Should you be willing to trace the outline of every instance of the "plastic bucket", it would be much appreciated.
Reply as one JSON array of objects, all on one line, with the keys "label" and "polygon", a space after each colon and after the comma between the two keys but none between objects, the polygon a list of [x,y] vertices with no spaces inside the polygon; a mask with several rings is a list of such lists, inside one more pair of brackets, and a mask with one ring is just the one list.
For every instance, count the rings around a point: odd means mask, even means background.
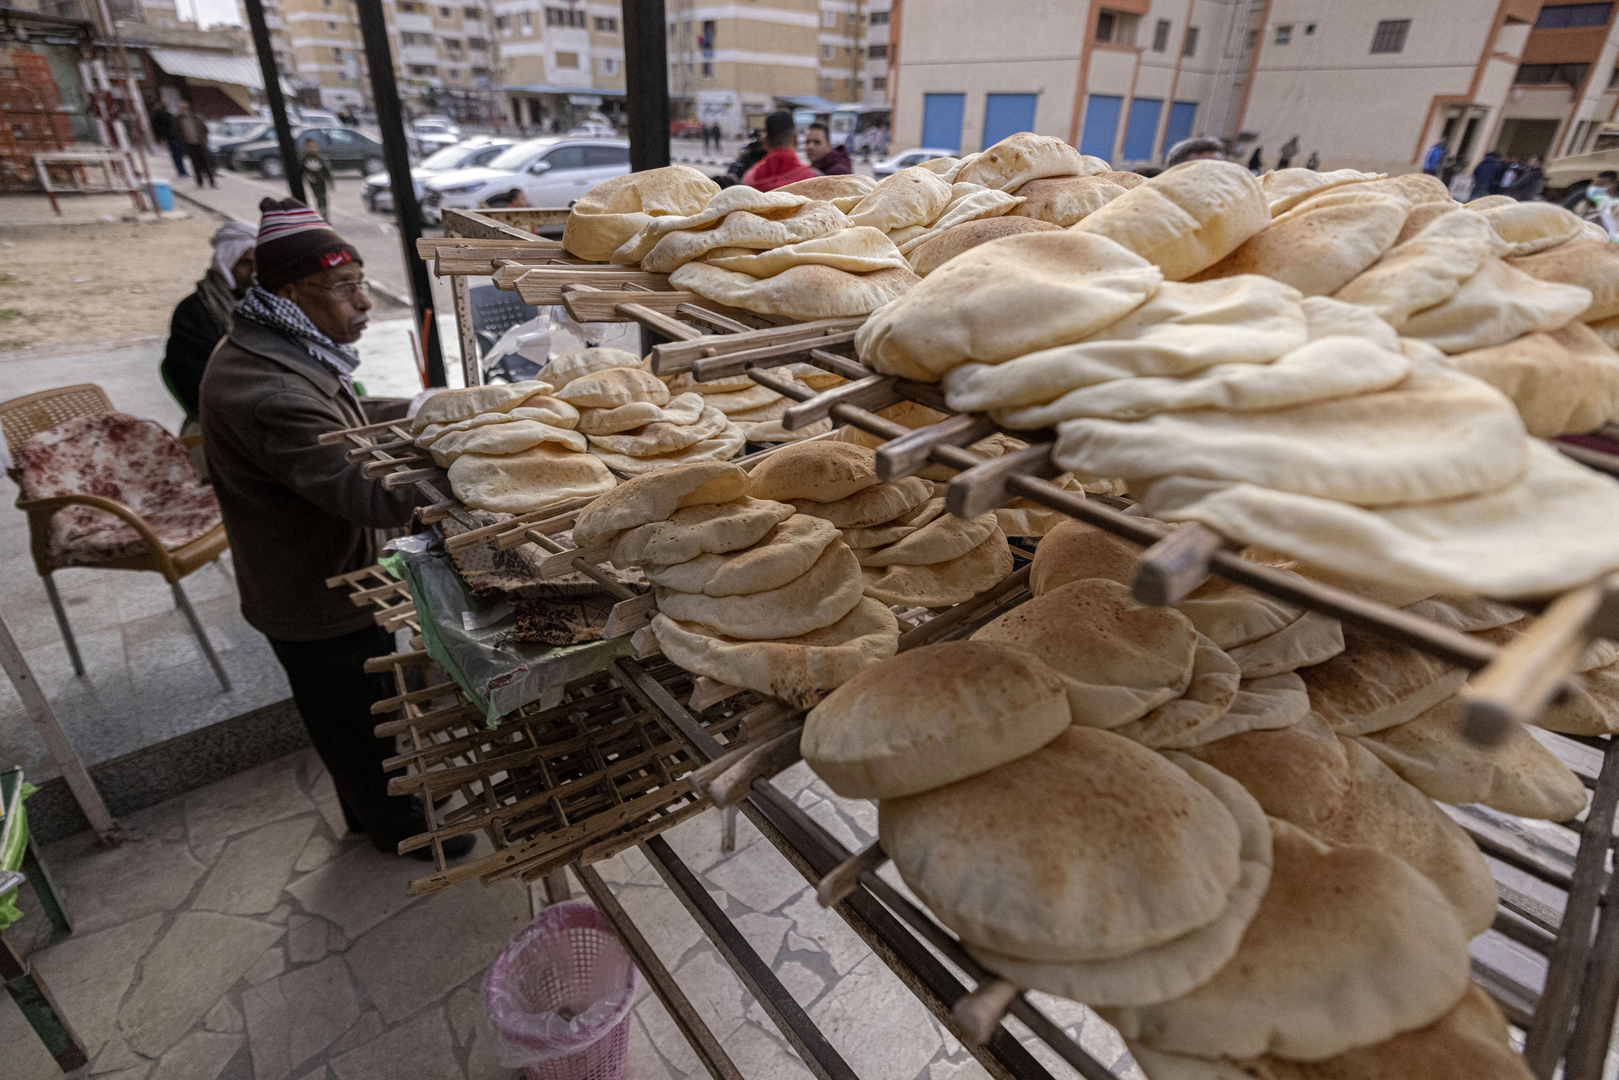
[{"label": "plastic bucket", "polygon": [[502,1043],[501,1064],[524,1069],[527,1080],[620,1080],[627,1056],[629,1018],[640,976],[607,920],[589,902],[553,905],[517,937],[494,963],[484,989],[484,1002],[490,1024]]},{"label": "plastic bucket", "polygon": [[174,207],[174,200],[172,188],[169,182],[163,179],[155,179],[150,183],[151,196],[158,211],[172,211]]}]

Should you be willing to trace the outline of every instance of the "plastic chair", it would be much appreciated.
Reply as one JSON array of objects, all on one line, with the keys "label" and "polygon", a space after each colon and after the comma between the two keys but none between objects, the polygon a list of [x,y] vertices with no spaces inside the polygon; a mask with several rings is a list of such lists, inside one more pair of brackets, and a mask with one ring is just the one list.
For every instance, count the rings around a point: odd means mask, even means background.
[{"label": "plastic chair", "polygon": [[[480,357],[492,349],[503,335],[514,326],[538,317],[540,308],[525,304],[516,292],[504,291],[493,285],[475,287],[469,291],[474,335],[479,345]],[[530,378],[540,370],[540,366],[517,355],[508,355],[490,368],[487,374],[491,378],[497,375],[509,382],[515,382]]]},{"label": "plastic chair", "polygon": [[[21,493],[16,505],[28,515],[32,553],[77,676],[85,670],[52,575],[55,569],[72,566],[161,572],[171,587],[177,608],[182,612],[223,689],[228,692],[232,686],[180,584],[180,580],[221,556],[229,546],[212,491],[197,484],[182,442],[153,423],[118,414],[102,389],[94,384],[80,384],[41,392],[0,403],[0,429],[16,465],[7,471]],[[211,518],[211,525],[197,535],[187,535],[182,542],[166,542],[158,535],[163,523],[155,523],[118,499],[89,493],[59,492],[41,497],[28,495],[33,478],[25,477],[20,451],[31,437],[71,422],[100,416],[112,417],[103,426],[120,426],[140,435],[176,468],[181,460],[193,483],[176,489],[191,504],[179,510]],[[53,523],[62,510],[93,524],[100,521],[103,552],[68,546]],[[73,512],[83,506],[115,516],[134,536],[117,529],[109,534],[100,515]],[[102,459],[101,464],[116,466],[118,461]]]}]

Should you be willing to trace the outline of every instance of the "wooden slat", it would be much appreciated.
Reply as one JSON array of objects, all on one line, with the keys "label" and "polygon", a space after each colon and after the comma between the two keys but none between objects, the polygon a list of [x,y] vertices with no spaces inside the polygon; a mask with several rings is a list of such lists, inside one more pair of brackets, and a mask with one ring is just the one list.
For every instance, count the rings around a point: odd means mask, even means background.
[{"label": "wooden slat", "polygon": [[663,292],[672,291],[667,274],[657,274],[624,267],[544,267],[531,268],[515,282],[515,289],[526,303],[541,306],[551,306],[563,303],[563,291],[566,286],[583,284],[611,290],[623,284],[635,284],[651,290]]},{"label": "wooden slat", "polygon": [[723,356],[787,342],[821,338],[841,332],[852,332],[865,322],[865,317],[828,319],[776,326],[743,334],[713,336],[697,341],[663,343],[653,347],[654,370],[662,376],[689,370],[696,360],[714,356]]},{"label": "wooden slat", "polygon": [[564,292],[561,303],[575,319],[581,322],[631,322],[635,320],[616,311],[619,304],[633,302],[674,317],[682,305],[689,305],[717,312],[742,322],[757,326],[768,321],[766,317],[715,302],[689,291],[668,291],[632,294],[617,290],[603,289],[569,289]]}]

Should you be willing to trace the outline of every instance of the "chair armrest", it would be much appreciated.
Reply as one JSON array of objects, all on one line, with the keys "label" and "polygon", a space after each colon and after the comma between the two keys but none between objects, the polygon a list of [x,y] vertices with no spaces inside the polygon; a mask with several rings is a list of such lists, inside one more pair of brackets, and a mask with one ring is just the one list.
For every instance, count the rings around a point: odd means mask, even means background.
[{"label": "chair armrest", "polygon": [[147,522],[129,506],[109,498],[87,494],[74,494],[33,500],[19,499],[15,506],[29,514],[31,527],[37,518],[42,529],[48,526],[50,518],[59,510],[72,505],[83,505],[112,513],[134,528],[151,554],[161,562],[169,561],[168,551]]}]

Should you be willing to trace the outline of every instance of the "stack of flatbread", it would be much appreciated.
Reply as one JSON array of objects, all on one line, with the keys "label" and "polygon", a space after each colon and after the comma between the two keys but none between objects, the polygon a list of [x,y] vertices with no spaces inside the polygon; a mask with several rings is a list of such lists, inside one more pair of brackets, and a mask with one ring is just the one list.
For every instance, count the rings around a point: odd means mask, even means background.
[{"label": "stack of flatbread", "polygon": [[934,495],[934,482],[915,475],[892,483],[880,483],[872,449],[846,442],[829,440],[798,444],[776,452],[753,469],[750,488],[757,496],[792,504],[798,514],[821,520],[838,531],[862,569],[865,595],[892,607],[944,607],[965,601],[998,583],[1013,569],[1010,548],[992,513],[968,523],[945,513],[943,497]]},{"label": "stack of flatbread", "polygon": [[[1465,1051],[1497,1071],[1461,1075],[1519,1076],[1500,1017],[1468,994],[1467,939],[1490,925],[1495,892],[1483,860],[1458,827],[1368,753],[1355,754],[1322,725],[1244,732],[1191,750],[1155,752],[1127,737],[1083,722],[1141,696],[1144,684],[1080,687],[1062,668],[1075,654],[1034,654],[1020,645],[977,637],[903,653],[850,679],[808,715],[801,744],[805,759],[838,795],[879,800],[879,838],[907,884],[986,967],[1018,984],[1091,1004],[1127,1035],[1154,1077],[1310,1076],[1306,1062],[1389,1054],[1388,1039],[1412,1054]],[[1185,617],[1158,609],[1160,634],[1143,636],[1144,622],[1106,648],[1121,673],[1134,644],[1147,643],[1164,660],[1165,626]],[[1455,1016],[1469,1016],[1482,1049],[1456,1046]],[[1246,1060],[1266,1055],[1270,1071],[1250,1072]]]},{"label": "stack of flatbread", "polygon": [[[833,428],[830,418],[789,432],[781,424],[782,417],[794,401],[775,390],[758,384],[744,374],[699,383],[687,372],[666,378],[672,394],[694,392],[704,395],[705,403],[717,408],[740,428],[748,442],[765,444],[798,441],[828,432]],[[846,382],[844,378],[807,363],[796,363],[772,369],[772,373],[813,391],[818,392]]]},{"label": "stack of flatbread", "polygon": [[701,172],[688,166],[673,166],[618,176],[588,190],[573,205],[564,229],[563,248],[578,258],[599,262],[607,261],[615,251],[652,221],[668,217],[683,217],[700,212],[720,191],[718,184]]},{"label": "stack of flatbread", "polygon": [[577,432],[588,441],[588,450],[618,474],[634,476],[669,466],[704,461],[723,461],[738,454],[745,442],[741,431],[717,408],[705,403],[703,396],[694,392],[672,397],[666,383],[641,367],[603,367],[573,378],[556,391],[557,397],[578,410]]},{"label": "stack of flatbread", "polygon": [[468,508],[521,515],[568,499],[593,496],[612,489],[616,479],[601,461],[589,454],[585,436],[576,430],[581,414],[571,403],[554,396],[551,383],[530,381],[446,391],[427,398],[410,422],[417,446],[428,450],[438,464],[447,468],[452,491]]},{"label": "stack of flatbread", "polygon": [[[583,548],[610,545],[610,561],[619,569],[638,565],[652,584],[658,609],[650,628],[665,656],[692,672],[798,704],[811,704],[865,667],[897,651],[898,622],[883,604],[863,597],[859,564],[830,522],[795,513],[793,505],[751,495],[748,473],[727,462],[684,464],[628,481],[581,512],[574,526],[574,541]],[[837,483],[835,475],[823,469],[822,483]]]}]

